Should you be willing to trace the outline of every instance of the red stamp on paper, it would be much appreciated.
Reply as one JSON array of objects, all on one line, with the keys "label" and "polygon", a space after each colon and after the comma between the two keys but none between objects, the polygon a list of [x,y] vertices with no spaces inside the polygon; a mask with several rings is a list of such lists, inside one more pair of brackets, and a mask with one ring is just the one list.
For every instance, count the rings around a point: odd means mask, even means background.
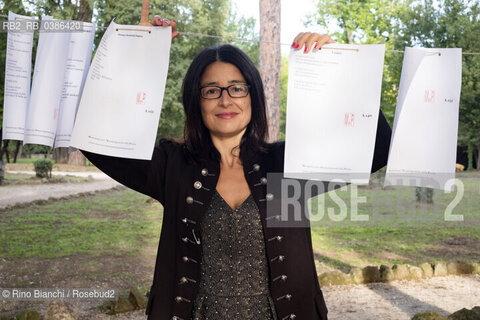
[{"label": "red stamp on paper", "polygon": [[346,126],[354,126],[355,115],[352,113],[345,113],[344,124]]},{"label": "red stamp on paper", "polygon": [[427,103],[431,103],[435,102],[435,91],[433,90],[425,90],[424,102]]},{"label": "red stamp on paper", "polygon": [[144,92],[137,92],[136,103],[138,105],[144,105],[145,103],[146,97],[146,93]]}]

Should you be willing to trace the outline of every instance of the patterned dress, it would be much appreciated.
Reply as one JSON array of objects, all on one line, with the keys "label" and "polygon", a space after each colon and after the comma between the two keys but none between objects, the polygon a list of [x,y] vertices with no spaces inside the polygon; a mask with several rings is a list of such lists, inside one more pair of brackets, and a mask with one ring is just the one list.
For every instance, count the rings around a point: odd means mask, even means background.
[{"label": "patterned dress", "polygon": [[259,211],[251,194],[236,211],[231,208],[216,190],[215,191],[210,206],[205,215],[201,228],[202,249],[201,276],[199,287],[199,291],[194,304],[192,316],[194,320],[277,320],[274,304],[269,290],[268,269],[265,247]]}]

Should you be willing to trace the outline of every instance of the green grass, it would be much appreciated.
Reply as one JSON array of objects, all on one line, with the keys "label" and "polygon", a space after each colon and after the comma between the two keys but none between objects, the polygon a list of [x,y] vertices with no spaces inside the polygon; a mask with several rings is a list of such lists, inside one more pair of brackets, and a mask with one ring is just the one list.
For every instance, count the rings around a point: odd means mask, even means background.
[{"label": "green grass", "polygon": [[[417,265],[424,262],[447,261],[455,261],[476,262],[480,261],[480,237],[478,228],[454,228],[436,229],[427,227],[414,229],[410,228],[396,228],[334,227],[329,228],[323,227],[313,227],[312,232],[312,238],[317,259],[332,267],[342,266],[343,271],[347,271],[354,266],[362,267],[370,264],[377,265],[384,264],[389,265],[401,263],[405,263]],[[459,239],[465,244],[455,246],[449,245]]]},{"label": "green grass", "polygon": [[[445,193],[441,190],[434,190],[434,204],[418,204],[415,198],[415,188],[397,186],[387,190],[382,190],[380,185],[374,188],[358,187],[358,197],[351,196],[351,185],[344,191],[337,190],[336,193],[347,207],[345,219],[338,221],[331,219],[326,211],[327,207],[339,214],[340,208],[330,195],[321,196],[310,202],[311,213],[315,215],[323,212],[323,218],[312,223],[312,239],[317,260],[328,266],[347,271],[354,266],[358,266],[402,263],[417,264],[442,260],[453,261],[480,262],[480,180],[477,172],[457,174],[464,186],[463,198],[457,192]],[[368,216],[368,221],[353,221],[351,201],[365,196],[366,203],[358,203],[358,215]],[[451,214],[455,216],[463,216],[463,221],[445,221],[446,213],[448,205],[453,205]],[[457,196],[460,200],[455,206],[453,201]]]},{"label": "green grass", "polygon": [[7,259],[16,258],[52,258],[80,254],[85,254],[97,256],[105,252],[114,255],[126,255],[138,253],[138,249],[146,245],[156,246],[161,225],[161,215],[162,209],[159,204],[146,204],[148,197],[126,190],[104,193],[80,199],[60,201],[44,205],[38,205],[4,211],[0,213],[0,256]]}]

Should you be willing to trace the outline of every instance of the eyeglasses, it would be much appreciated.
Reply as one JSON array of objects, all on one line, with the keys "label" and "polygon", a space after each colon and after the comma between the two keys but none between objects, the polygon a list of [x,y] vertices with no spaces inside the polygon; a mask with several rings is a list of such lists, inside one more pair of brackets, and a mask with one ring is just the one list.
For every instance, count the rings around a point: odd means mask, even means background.
[{"label": "eyeglasses", "polygon": [[245,97],[249,94],[249,90],[250,86],[249,85],[240,83],[241,84],[235,84],[225,87],[213,86],[209,86],[201,87],[200,90],[202,98],[207,99],[216,99],[221,97],[223,93],[223,90],[226,90],[231,98],[240,98]]}]

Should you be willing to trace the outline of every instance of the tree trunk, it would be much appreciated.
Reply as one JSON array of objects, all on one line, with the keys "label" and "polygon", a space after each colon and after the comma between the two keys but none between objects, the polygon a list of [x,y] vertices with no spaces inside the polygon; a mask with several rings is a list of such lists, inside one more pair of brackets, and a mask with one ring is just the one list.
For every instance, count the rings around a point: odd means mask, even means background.
[{"label": "tree trunk", "polygon": [[86,166],[86,159],[81,152],[77,150],[78,151],[71,152],[68,157],[68,163],[69,165],[82,166]]},{"label": "tree trunk", "polygon": [[269,141],[272,142],[279,140],[280,130],[280,95],[281,91],[280,76],[281,63],[280,42],[280,0],[260,0],[260,29],[259,68],[261,76],[263,80],[267,107],[267,119],[269,127]]},{"label": "tree trunk", "polygon": [[476,165],[477,163],[476,168],[478,170],[480,170],[480,140],[479,143],[477,145],[477,161]]},{"label": "tree trunk", "polygon": [[68,148],[62,147],[61,148],[57,148],[54,150],[55,154],[55,162],[57,163],[66,164],[68,161],[69,156],[68,153]]}]

